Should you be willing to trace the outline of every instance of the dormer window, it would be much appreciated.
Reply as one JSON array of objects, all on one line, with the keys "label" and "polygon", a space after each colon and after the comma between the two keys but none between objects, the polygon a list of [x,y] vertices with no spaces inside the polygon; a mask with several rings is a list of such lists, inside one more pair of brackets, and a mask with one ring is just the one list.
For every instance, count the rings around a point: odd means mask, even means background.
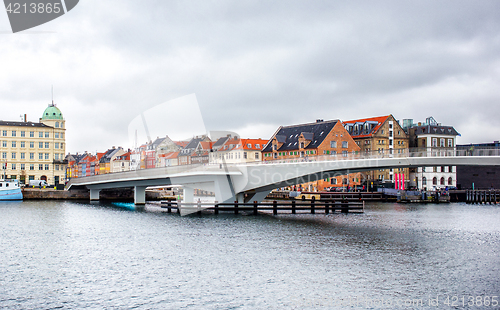
[{"label": "dormer window", "polygon": [[249,148],[252,148],[252,145],[251,144],[247,144],[248,149]]},{"label": "dormer window", "polygon": [[260,149],[260,145],[259,144],[255,144],[255,148]]},{"label": "dormer window", "polygon": [[299,147],[304,148],[304,142],[301,142],[300,146],[301,144],[301,146]]}]

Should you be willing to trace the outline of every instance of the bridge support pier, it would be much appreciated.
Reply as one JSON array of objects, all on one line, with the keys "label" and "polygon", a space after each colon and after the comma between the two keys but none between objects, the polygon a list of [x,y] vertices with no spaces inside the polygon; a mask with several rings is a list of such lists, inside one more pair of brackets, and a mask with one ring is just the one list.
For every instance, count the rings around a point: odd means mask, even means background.
[{"label": "bridge support pier", "polygon": [[144,205],[146,202],[146,195],[145,191],[146,187],[142,186],[134,186],[134,204],[139,205]]},{"label": "bridge support pier", "polygon": [[99,201],[99,197],[100,189],[90,189],[90,201]]},{"label": "bridge support pier", "polygon": [[183,188],[184,194],[184,202],[189,203],[193,203],[194,201],[194,189],[189,187],[184,186]]}]

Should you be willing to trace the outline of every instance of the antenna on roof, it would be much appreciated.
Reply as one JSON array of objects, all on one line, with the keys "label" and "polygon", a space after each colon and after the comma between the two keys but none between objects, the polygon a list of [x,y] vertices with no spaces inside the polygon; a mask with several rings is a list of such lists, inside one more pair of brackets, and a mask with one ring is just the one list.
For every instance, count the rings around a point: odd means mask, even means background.
[{"label": "antenna on roof", "polygon": [[53,85],[51,85],[51,92],[52,102],[52,106],[54,106],[53,91]]}]

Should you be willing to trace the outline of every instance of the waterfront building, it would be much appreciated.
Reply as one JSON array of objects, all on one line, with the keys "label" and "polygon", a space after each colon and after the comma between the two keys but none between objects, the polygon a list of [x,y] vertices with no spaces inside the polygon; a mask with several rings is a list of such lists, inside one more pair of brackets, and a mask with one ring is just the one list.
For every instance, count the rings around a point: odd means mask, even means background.
[{"label": "waterfront building", "polygon": [[[178,142],[174,141],[167,136],[161,139],[161,141],[154,147],[155,151],[155,167],[165,167],[167,163],[165,161],[167,157],[169,161],[168,166],[175,165],[173,164],[177,165],[177,159],[175,156],[175,161],[172,161],[173,158],[171,157],[173,153],[178,153],[182,148],[183,142]],[[188,144],[186,143],[184,146]],[[165,154],[169,154],[168,156]],[[163,158],[163,163],[162,161]]]},{"label": "waterfront building", "polygon": [[[409,139],[408,135],[403,129],[393,115],[388,115],[384,116],[343,121],[344,126],[360,148],[361,154],[366,157],[383,157],[385,156],[390,157],[395,155],[399,156],[408,152],[409,148]],[[394,184],[396,179],[402,178],[406,180],[405,183],[408,184],[409,169],[382,169],[367,171],[362,173],[362,178],[365,179],[368,186],[372,187],[374,182],[377,183]]]},{"label": "waterfront building", "polygon": [[107,150],[101,157],[100,155],[98,159],[99,167],[97,175],[98,174],[107,174],[113,172],[112,167],[112,162],[117,158],[115,157],[120,156],[126,153],[126,151],[124,151],[122,147],[115,148],[114,145],[112,148]]},{"label": "waterfront building", "polygon": [[38,122],[27,121],[25,114],[24,121],[0,121],[2,174],[6,178],[19,180],[21,184],[27,184],[31,180],[44,180],[51,185],[64,184],[66,179],[66,168],[65,153],[66,145],[65,141],[66,135],[66,127],[65,120],[60,110],[52,102],[44,111]]},{"label": "waterfront building", "polygon": [[[346,130],[340,120],[332,120],[328,121],[318,120],[314,123],[310,123],[287,126],[280,126],[262,150],[262,161],[281,160],[300,160],[304,161],[313,160],[317,156],[325,156],[332,157],[347,158],[360,152],[360,148]],[[347,176],[338,176],[298,185],[299,189],[312,191],[317,190],[323,190],[328,187],[345,187],[349,186],[353,188],[362,184],[358,173]]]},{"label": "waterfront building", "polygon": [[212,142],[208,136],[203,135],[192,138],[189,142],[185,147],[180,150],[178,157],[178,165],[188,165],[193,164],[208,163],[208,152],[211,150]]},{"label": "waterfront building", "polygon": [[[445,126],[437,122],[431,115],[424,123],[420,122],[415,124],[412,119],[407,119],[403,121],[403,126],[409,135],[410,148],[414,151],[420,150],[427,153],[430,156],[438,156],[455,155],[456,147],[456,137],[460,135],[452,126]],[[456,187],[457,184],[456,179],[456,166],[440,166],[436,167],[420,167],[410,169],[410,185],[419,189],[428,190],[439,189],[447,187]]]},{"label": "waterfront building", "polygon": [[237,136],[232,137],[229,134],[228,136],[219,138],[214,144],[209,155],[209,162],[213,164],[232,163],[241,163],[261,161],[262,157],[261,152],[268,141],[263,139],[242,139]]},{"label": "waterfront building", "polygon": [[161,154],[157,157],[159,158],[159,163],[160,167],[164,167],[177,166],[178,164],[178,158],[179,152],[168,152],[170,153]]},{"label": "waterfront building", "polygon": [[128,151],[120,155],[116,155],[114,159],[112,160],[111,161],[111,173],[129,171],[130,169],[130,155],[131,153],[130,148]]},{"label": "waterfront building", "polygon": [[[481,190],[494,189],[500,189],[500,166],[457,166],[456,168],[457,188],[462,189],[477,189]],[[492,143],[476,143],[457,145],[456,146],[457,155],[463,155],[467,156],[471,155],[484,156],[500,155],[500,141],[495,141]]]},{"label": "waterfront building", "polygon": [[134,170],[143,169],[146,167],[145,160],[146,157],[145,152],[148,145],[149,144],[144,144],[132,150],[130,157],[130,164],[129,166],[130,170]]}]

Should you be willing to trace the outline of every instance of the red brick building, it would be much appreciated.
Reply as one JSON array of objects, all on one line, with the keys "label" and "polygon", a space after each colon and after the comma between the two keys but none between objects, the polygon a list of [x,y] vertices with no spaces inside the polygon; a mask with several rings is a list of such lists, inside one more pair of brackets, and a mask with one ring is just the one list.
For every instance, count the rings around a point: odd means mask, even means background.
[{"label": "red brick building", "polygon": [[[269,140],[262,152],[262,161],[299,159],[300,160],[314,160],[318,156],[326,156],[341,160],[342,158],[359,153],[360,148],[345,129],[341,121],[337,120],[324,121],[319,119],[315,123],[311,123],[288,126],[281,126]],[[302,190],[312,191],[316,190],[321,191],[329,187],[354,187],[360,184],[359,174],[355,173],[348,176],[338,176],[299,185]]]}]

